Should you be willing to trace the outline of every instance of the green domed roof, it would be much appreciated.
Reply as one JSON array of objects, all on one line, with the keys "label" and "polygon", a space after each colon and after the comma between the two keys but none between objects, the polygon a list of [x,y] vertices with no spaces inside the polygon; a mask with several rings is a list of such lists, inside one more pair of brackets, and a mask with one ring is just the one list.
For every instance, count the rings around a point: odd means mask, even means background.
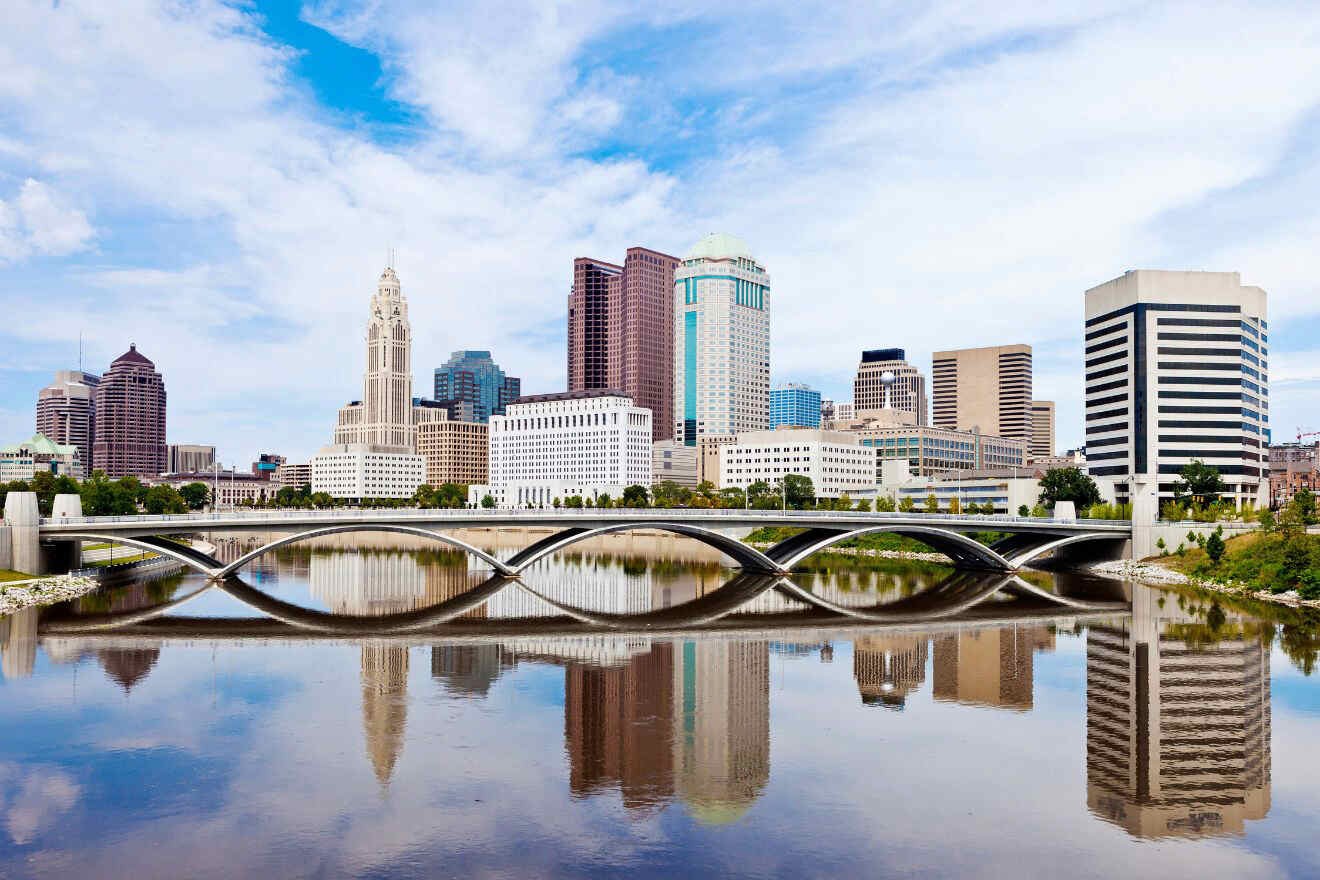
[{"label": "green domed roof", "polygon": [[694,245],[684,259],[722,259],[737,258],[754,259],[746,242],[737,236],[726,233],[710,233]]}]

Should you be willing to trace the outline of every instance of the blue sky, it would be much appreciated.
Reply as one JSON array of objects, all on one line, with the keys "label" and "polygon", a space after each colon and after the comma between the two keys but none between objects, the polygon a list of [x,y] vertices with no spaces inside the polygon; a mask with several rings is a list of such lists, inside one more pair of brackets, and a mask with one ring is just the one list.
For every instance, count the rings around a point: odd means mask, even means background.
[{"label": "blue sky", "polygon": [[772,373],[846,400],[860,349],[901,346],[925,369],[935,348],[1022,342],[1036,346],[1036,396],[1059,401],[1059,446],[1079,442],[1081,291],[1134,267],[1233,270],[1270,292],[1274,436],[1320,426],[1320,298],[1311,265],[1317,233],[1320,10],[1307,3],[894,3],[600,4],[489,3],[464,7],[391,0],[262,3],[14,0],[0,47],[0,294],[12,317],[0,330],[0,433],[14,440],[31,433],[34,396],[53,370],[76,365],[81,332],[87,369],[100,370],[134,341],[166,374],[170,442],[216,442],[223,460],[244,465],[262,450],[303,458],[327,441],[337,406],[359,396],[365,306],[391,247],[413,316],[416,393],[452,349],[485,348],[532,393],[564,387],[564,303],[574,256],[616,259],[633,243],[681,254],[709,230],[744,236],[773,276]]}]

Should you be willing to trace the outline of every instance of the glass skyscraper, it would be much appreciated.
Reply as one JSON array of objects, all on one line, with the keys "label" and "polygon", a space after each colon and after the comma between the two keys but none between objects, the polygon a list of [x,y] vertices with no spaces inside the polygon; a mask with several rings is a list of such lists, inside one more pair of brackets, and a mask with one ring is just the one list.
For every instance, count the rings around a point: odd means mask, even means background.
[{"label": "glass skyscraper", "polygon": [[446,364],[434,371],[434,400],[439,401],[463,401],[471,404],[473,420],[486,424],[491,415],[504,415],[506,406],[521,396],[521,384],[519,378],[506,375],[493,360],[489,351],[479,350],[462,350],[454,352]]},{"label": "glass skyscraper", "polygon": [[806,385],[795,383],[787,383],[770,390],[770,429],[782,425],[807,428],[819,428],[821,420],[821,393]]}]

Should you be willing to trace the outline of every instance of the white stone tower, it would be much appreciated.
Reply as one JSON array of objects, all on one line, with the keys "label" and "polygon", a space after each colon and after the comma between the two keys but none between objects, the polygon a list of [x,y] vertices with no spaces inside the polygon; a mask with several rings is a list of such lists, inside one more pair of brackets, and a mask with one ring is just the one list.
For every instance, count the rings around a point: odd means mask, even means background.
[{"label": "white stone tower", "polygon": [[406,300],[403,295],[398,277],[392,267],[387,267],[381,274],[376,292],[371,299],[366,338],[367,346],[363,398],[341,408],[334,438],[335,443],[363,443],[412,450],[415,444],[412,401],[411,333]]}]

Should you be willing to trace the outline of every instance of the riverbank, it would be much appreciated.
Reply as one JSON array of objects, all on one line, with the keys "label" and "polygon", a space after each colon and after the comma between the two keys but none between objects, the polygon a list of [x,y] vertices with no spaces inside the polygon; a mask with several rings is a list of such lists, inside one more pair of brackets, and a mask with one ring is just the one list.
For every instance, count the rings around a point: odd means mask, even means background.
[{"label": "riverbank", "polygon": [[8,614],[33,606],[50,604],[80,597],[98,588],[101,584],[96,578],[73,575],[56,575],[48,577],[34,578],[28,580],[0,583],[0,614]]},{"label": "riverbank", "polygon": [[[846,555],[928,562],[942,564],[952,564],[952,560],[944,554],[936,552],[928,552],[874,549],[832,546],[821,552],[832,554]],[[755,549],[766,550],[773,546],[773,543],[749,542]]]},{"label": "riverbank", "polygon": [[1137,582],[1147,586],[1159,587],[1185,585],[1240,598],[1247,598],[1288,607],[1320,608],[1320,600],[1309,600],[1301,598],[1295,590],[1279,593],[1258,589],[1245,583],[1236,581],[1218,581],[1190,575],[1161,564],[1157,559],[1137,560],[1123,560],[1104,562],[1090,566],[1088,570],[1098,575]]}]

